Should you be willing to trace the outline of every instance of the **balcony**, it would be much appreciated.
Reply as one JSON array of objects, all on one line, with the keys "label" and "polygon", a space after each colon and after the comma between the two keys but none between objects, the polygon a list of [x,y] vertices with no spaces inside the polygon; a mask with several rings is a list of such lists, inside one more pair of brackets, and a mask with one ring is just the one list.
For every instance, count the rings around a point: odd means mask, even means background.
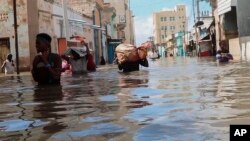
[{"label": "balcony", "polygon": [[121,30],[125,29],[126,25],[126,23],[116,23],[118,24],[114,24],[115,29],[120,30]]}]

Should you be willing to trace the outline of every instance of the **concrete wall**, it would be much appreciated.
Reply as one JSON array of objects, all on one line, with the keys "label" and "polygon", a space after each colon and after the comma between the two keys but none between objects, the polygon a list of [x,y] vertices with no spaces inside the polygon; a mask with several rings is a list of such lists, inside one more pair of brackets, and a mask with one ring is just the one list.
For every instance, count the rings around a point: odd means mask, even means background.
[{"label": "concrete wall", "polygon": [[[63,11],[60,3],[56,3],[46,2],[43,0],[17,0],[17,14],[18,34],[19,56],[19,66],[21,71],[26,71],[30,70],[33,59],[36,54],[35,41],[37,34],[43,32],[48,33],[52,38],[52,52],[57,52],[57,38],[61,37],[65,37],[62,25],[63,17]],[[6,37],[10,39],[10,51],[13,55],[14,60],[16,55],[15,47],[15,43],[13,23],[13,9],[12,0],[0,0],[0,13],[7,13],[8,17],[5,21],[0,20],[0,38],[6,38]],[[85,18],[79,13],[71,11],[68,11],[68,18],[82,19],[86,21],[91,24],[85,27],[81,25],[74,25],[70,27],[71,31],[70,34],[76,33],[86,37],[90,44],[90,47],[93,46],[93,31],[90,26],[92,23],[92,18]]]},{"label": "concrete wall", "polygon": [[250,59],[250,26],[250,7],[249,9],[250,5],[249,0],[238,0],[237,3],[237,19],[238,23],[239,39],[240,44],[241,48],[241,52],[242,58]]},{"label": "concrete wall", "polygon": [[243,59],[245,59],[250,60],[250,36],[246,36],[248,37],[240,37],[239,41],[240,39],[241,51],[241,55]]},{"label": "concrete wall", "polygon": [[131,36],[132,38],[132,30],[133,32],[132,25],[131,21],[132,23],[131,19],[132,15],[132,11],[126,10],[126,26],[124,32],[125,30],[125,41],[123,42],[133,44],[132,41]]},{"label": "concrete wall", "polygon": [[250,25],[250,4],[249,0],[237,0],[237,15],[239,35],[240,37],[249,36],[250,36],[250,27],[249,29]]},{"label": "concrete wall", "polygon": [[[28,68],[30,63],[30,59],[29,54],[30,54],[29,50],[30,44],[29,46],[28,26],[27,7],[27,0],[18,0],[17,3],[17,21],[18,27],[17,31],[18,33],[19,62],[19,66],[24,69],[26,69]],[[13,23],[14,25],[13,8],[13,1],[7,0],[1,0],[0,3],[0,13],[5,13],[9,16],[8,17],[6,21],[0,21],[0,38],[4,37],[8,37],[10,40],[10,53],[14,54],[13,55],[13,59],[15,60],[16,58],[15,41]]]},{"label": "concrete wall", "polygon": [[233,56],[235,59],[239,59],[241,55],[240,45],[239,42],[239,38],[235,38],[233,39],[229,39],[229,51]]},{"label": "concrete wall", "polygon": [[[27,3],[28,13],[28,27],[29,31],[28,29],[29,46],[30,56],[29,58],[30,62],[26,64],[30,64],[31,65],[36,54],[35,41],[36,43],[35,38],[37,33],[39,32],[38,27],[39,23],[38,25],[38,8],[37,1],[30,1]],[[35,11],[37,12],[34,12]]]},{"label": "concrete wall", "polygon": [[57,52],[57,39],[55,33],[54,26],[53,13],[53,4],[52,4],[48,2],[44,2],[44,0],[38,0],[38,11],[39,9],[38,14],[39,18],[38,21],[39,21],[39,25],[38,30],[39,28],[39,33],[45,33],[49,34],[52,38],[51,47],[52,52]]}]

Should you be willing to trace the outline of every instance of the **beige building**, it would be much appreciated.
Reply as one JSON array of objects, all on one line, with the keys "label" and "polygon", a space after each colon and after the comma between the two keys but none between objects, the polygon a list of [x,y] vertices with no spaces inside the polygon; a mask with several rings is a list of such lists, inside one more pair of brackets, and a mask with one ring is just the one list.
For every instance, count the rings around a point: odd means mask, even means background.
[{"label": "beige building", "polygon": [[[75,10],[83,13],[89,16],[93,16],[93,14],[94,14],[98,17],[97,13],[100,13],[94,9],[99,9],[99,11],[103,11],[101,17],[102,23],[103,21],[102,25],[105,25],[105,19],[110,19],[110,17],[106,17],[106,16],[110,16],[109,14],[105,14],[105,9],[109,9],[107,7],[99,6],[98,5],[98,4],[103,3],[107,6],[108,4],[110,8],[114,8],[115,12],[114,23],[115,30],[112,30],[110,36],[114,39],[123,39],[124,42],[134,44],[135,40],[134,31],[134,23],[133,14],[129,7],[129,0],[68,0],[68,4]],[[93,10],[96,12],[93,13]],[[98,23],[98,22],[99,21],[95,22]],[[95,19],[98,20],[100,19]]]},{"label": "beige building", "polygon": [[123,42],[128,43],[134,44],[135,40],[134,31],[134,23],[133,14],[129,7],[129,0],[104,0],[105,3],[110,3],[110,5],[116,9],[116,14],[115,21],[114,19],[117,34],[116,38],[119,39],[123,39]]},{"label": "beige building", "polygon": [[186,6],[184,5],[178,5],[174,8],[176,9],[164,11],[153,13],[153,32],[155,39],[154,43],[157,44],[161,44],[166,43],[167,36],[170,35],[174,34],[178,32],[186,31],[187,29],[186,10]]},{"label": "beige building", "polygon": [[[36,54],[35,42],[36,34],[41,32],[48,33],[52,38],[52,52],[58,53],[60,49],[59,44],[59,40],[66,37],[65,26],[63,22],[64,16],[64,12],[62,5],[61,0],[37,0],[35,1],[21,0],[17,2],[17,22],[18,26],[17,30],[18,36],[18,45],[19,67],[20,71],[26,71],[30,70],[33,59]],[[0,15],[7,15],[0,18],[0,64],[5,60],[8,53],[12,53],[16,63],[15,37],[13,25],[13,8],[12,4],[7,0],[0,0]],[[68,30],[68,35],[83,35],[90,40],[93,35],[91,29],[84,27],[80,24],[73,21],[69,21],[69,19],[74,19],[78,21],[83,21],[90,22],[93,20],[88,17],[81,14],[80,13],[68,8],[67,10],[69,23],[67,25]]]}]

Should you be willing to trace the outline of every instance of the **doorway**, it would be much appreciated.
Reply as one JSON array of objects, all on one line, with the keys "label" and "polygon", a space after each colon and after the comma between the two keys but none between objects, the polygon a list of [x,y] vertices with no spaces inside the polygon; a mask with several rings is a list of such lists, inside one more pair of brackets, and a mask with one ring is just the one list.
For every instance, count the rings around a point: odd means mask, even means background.
[{"label": "doorway", "polygon": [[10,42],[9,38],[0,38],[0,65],[2,65],[5,60],[6,60],[7,56],[10,52]]}]

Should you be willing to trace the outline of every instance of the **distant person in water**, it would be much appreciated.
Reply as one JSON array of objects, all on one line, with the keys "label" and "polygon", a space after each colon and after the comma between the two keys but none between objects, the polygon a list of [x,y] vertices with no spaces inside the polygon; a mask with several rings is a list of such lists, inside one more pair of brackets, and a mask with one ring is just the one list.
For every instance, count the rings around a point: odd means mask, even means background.
[{"label": "distant person in water", "polygon": [[93,55],[90,53],[90,50],[87,43],[83,42],[81,43],[84,44],[86,46],[87,52],[86,50],[87,54],[87,70],[91,72],[97,71],[96,70],[96,64],[95,64]]},{"label": "distant person in water", "polygon": [[228,62],[229,60],[233,60],[233,56],[231,54],[227,53],[222,53],[222,51],[220,50],[218,50],[216,55],[216,59],[220,62]]},{"label": "distant person in water", "polygon": [[227,46],[226,47],[226,42],[224,41],[220,41],[219,44],[221,49],[217,51],[216,58],[218,60],[220,61],[218,62],[228,62],[229,60],[233,60],[233,56],[229,53],[229,50]]},{"label": "distant person in water", "polygon": [[103,56],[101,56],[100,66],[101,65],[105,65],[106,63],[106,62]]},{"label": "distant person in water", "polygon": [[2,71],[4,68],[5,75],[9,74],[13,74],[15,71],[15,65],[13,60],[12,59],[12,54],[8,54],[6,59],[3,63],[1,67]]},{"label": "distant person in water", "polygon": [[52,84],[60,84],[60,80],[62,67],[62,62],[61,58],[58,54],[52,53],[51,52],[51,41],[52,39],[48,34],[44,33],[38,33],[36,37],[36,47],[38,55],[36,55],[33,61],[32,74],[33,77],[36,82],[38,82],[39,85]]}]

